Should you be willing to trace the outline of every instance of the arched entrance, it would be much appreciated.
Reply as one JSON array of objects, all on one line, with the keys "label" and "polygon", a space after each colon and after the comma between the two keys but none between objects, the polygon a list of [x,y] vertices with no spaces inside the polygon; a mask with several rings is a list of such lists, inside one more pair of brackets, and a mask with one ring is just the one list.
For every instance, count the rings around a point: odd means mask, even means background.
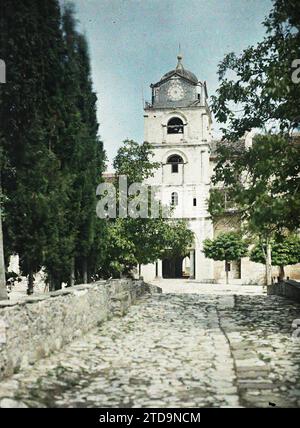
[{"label": "arched entrance", "polygon": [[190,265],[190,256],[188,255],[183,259],[182,264],[182,277],[185,278],[189,278],[190,276],[190,270],[191,272]]},{"label": "arched entrance", "polygon": [[195,250],[191,250],[190,253],[184,256],[176,257],[162,260],[162,277],[166,279],[179,278],[195,278]]},{"label": "arched entrance", "polygon": [[164,259],[162,262],[162,274],[163,278],[182,278],[183,276],[183,271],[182,266],[184,257],[175,257],[177,258],[168,259]]}]

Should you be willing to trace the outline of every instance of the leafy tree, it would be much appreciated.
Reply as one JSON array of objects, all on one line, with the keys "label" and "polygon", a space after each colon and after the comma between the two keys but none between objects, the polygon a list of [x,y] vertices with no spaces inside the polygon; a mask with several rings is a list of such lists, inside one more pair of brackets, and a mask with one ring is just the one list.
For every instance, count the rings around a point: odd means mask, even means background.
[{"label": "leafy tree", "polygon": [[[128,244],[132,256],[130,263],[134,261],[133,265],[127,267],[127,272],[138,264],[140,269],[141,264],[145,264],[153,262],[158,259],[161,247],[160,240],[163,223],[161,214],[159,218],[151,218],[151,199],[148,187],[144,184],[145,196],[144,202],[147,208],[146,218],[139,217],[137,213],[137,218],[131,218],[132,213],[129,207],[128,218],[118,219],[116,223],[122,225],[121,229]],[[128,186],[134,183],[142,184],[145,180],[153,175],[159,164],[150,160],[153,156],[153,152],[150,144],[145,142],[141,145],[132,140],[125,140],[123,144],[118,151],[117,155],[114,160],[114,167],[116,171],[116,177],[122,176],[126,176]],[[130,195],[126,194],[128,202],[134,202],[138,195]],[[137,210],[142,209],[137,202]]]},{"label": "leafy tree", "polygon": [[190,246],[193,241],[193,232],[188,227],[186,222],[177,220],[168,220],[164,218],[154,219],[145,219],[119,218],[114,221],[108,221],[108,232],[105,253],[98,274],[107,277],[111,276],[130,275],[133,269],[138,265],[140,274],[140,268],[142,264],[155,263],[158,259],[167,258],[174,258],[180,256],[186,255]]},{"label": "leafy tree", "polygon": [[159,259],[180,257],[187,254],[188,250],[192,243],[194,238],[193,232],[188,227],[187,223],[182,220],[172,220],[161,217],[157,218],[150,218],[146,219],[127,219],[125,229],[126,234],[134,245],[133,252],[140,270],[142,264],[148,264],[156,262]]},{"label": "leafy tree", "polygon": [[[300,262],[300,238],[294,235],[290,235],[272,243],[272,248],[271,252],[272,258],[272,265],[281,267],[280,268],[279,280],[283,280],[285,275],[284,270],[284,266],[296,264]],[[261,242],[252,249],[250,255],[250,259],[254,262],[261,263],[265,263],[266,251],[266,246],[265,242]]]},{"label": "leafy tree", "polygon": [[[293,70],[292,65],[295,59],[300,57],[300,43],[299,39],[300,17],[297,2],[290,0],[275,0],[273,8],[265,21],[266,35],[263,41],[246,49],[238,56],[233,53],[228,54],[219,66],[220,85],[212,104],[212,108],[217,120],[225,125],[223,129],[223,141],[217,149],[218,159],[213,183],[223,187],[238,211],[245,226],[267,243],[266,260],[266,270],[267,284],[271,284],[271,244],[276,234],[286,228],[293,230],[299,227],[299,219],[300,199],[299,195],[300,147],[294,131],[298,129],[300,120],[298,104],[300,85],[293,82],[292,77]],[[259,128],[268,132],[255,138],[253,147],[245,147],[242,151],[239,139],[254,128]],[[219,215],[221,211],[219,196],[214,191],[210,197],[210,211],[212,215]]]},{"label": "leafy tree", "polygon": [[203,251],[206,257],[218,261],[225,261],[226,282],[228,285],[228,263],[230,262],[239,260],[243,257],[247,257],[248,247],[248,243],[242,239],[240,235],[234,232],[230,232],[226,233],[223,233],[213,240],[209,239],[204,240],[203,245]]},{"label": "leafy tree", "polygon": [[164,244],[162,241],[165,230],[165,220],[161,218],[157,219],[147,218],[149,219],[137,218],[129,218],[123,221],[126,235],[130,240],[132,244],[132,252],[139,267],[139,275],[141,272],[141,265],[144,264],[152,263],[159,259]]},{"label": "leafy tree", "polygon": [[165,227],[163,238],[163,249],[161,258],[173,258],[181,256],[185,256],[188,252],[194,240],[194,235],[192,231],[188,227],[188,223],[184,220],[177,220],[173,219],[166,222]]},{"label": "leafy tree", "polygon": [[128,185],[135,183],[143,184],[144,193],[143,200],[147,208],[147,218],[138,215],[140,198],[139,200],[137,195],[126,195],[128,199],[129,203],[136,202],[137,208],[137,218],[132,217],[133,212],[129,209],[129,216],[122,218],[112,219],[108,221],[108,240],[106,250],[107,261],[102,264],[109,267],[109,272],[106,272],[106,276],[111,275],[129,274],[137,264],[140,268],[142,264],[152,263],[163,257],[167,254],[171,257],[177,255],[185,254],[189,245],[193,239],[193,234],[188,228],[185,222],[170,220],[163,217],[162,206],[158,208],[158,216],[153,216],[151,204],[151,195],[145,181],[149,177],[153,176],[155,169],[159,167],[159,163],[151,161],[153,154],[151,146],[147,143],[140,145],[132,140],[125,140],[123,145],[119,150],[115,159],[114,164],[117,179],[120,175],[126,176]]},{"label": "leafy tree", "polygon": [[[289,186],[297,187],[298,178],[286,178],[289,170],[300,171],[300,167],[297,163],[299,148],[295,143],[287,146],[285,138],[279,135],[267,135],[255,136],[252,147],[242,150],[237,145],[225,143],[220,145],[218,152],[218,160],[212,181],[217,185],[222,184],[230,200],[231,204],[235,205],[236,211],[243,225],[250,233],[258,236],[267,243],[266,260],[265,258],[267,284],[271,284],[271,243],[276,235],[288,228],[293,230],[298,220],[295,216],[300,208],[300,201],[295,188],[293,193],[289,191]],[[211,192],[209,208],[211,214],[214,220],[227,211],[222,203],[222,194],[224,190],[215,189]],[[288,159],[294,159],[292,164],[288,164]],[[277,176],[274,176],[274,171],[279,171]]]},{"label": "leafy tree", "polygon": [[274,0],[273,8],[264,22],[266,33],[264,40],[255,46],[251,46],[244,50],[242,54],[228,53],[220,64],[218,72],[220,83],[216,96],[212,97],[212,108],[218,122],[225,124],[223,131],[226,138],[234,141],[244,136],[246,132],[256,128],[272,129],[276,128],[284,133],[296,130],[300,123],[299,107],[300,85],[293,82],[292,77],[294,60],[300,57],[300,22],[299,3],[294,0]]},{"label": "leafy tree", "polygon": [[135,257],[135,246],[125,228],[126,224],[123,219],[118,218],[114,221],[110,221],[108,224],[106,250],[102,265],[100,265],[99,272],[99,276],[110,277],[120,277],[123,275],[130,276],[132,269],[139,263]]},{"label": "leafy tree", "polygon": [[118,151],[113,164],[118,176],[122,175],[126,176],[129,184],[134,183],[142,183],[146,179],[153,176],[155,169],[159,168],[159,163],[151,161],[151,159],[154,155],[150,144],[146,142],[140,145],[140,144],[132,140],[125,140],[122,147]]}]

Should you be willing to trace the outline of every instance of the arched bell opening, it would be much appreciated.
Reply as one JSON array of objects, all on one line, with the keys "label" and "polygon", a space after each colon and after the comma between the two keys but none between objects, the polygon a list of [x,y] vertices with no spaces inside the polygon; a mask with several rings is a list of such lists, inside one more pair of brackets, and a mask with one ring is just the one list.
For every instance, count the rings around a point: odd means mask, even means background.
[{"label": "arched bell opening", "polygon": [[179,155],[170,155],[167,160],[167,164],[171,165],[171,172],[174,173],[178,173],[179,168],[179,164],[183,164],[184,163],[182,157]]},{"label": "arched bell opening", "polygon": [[167,133],[170,134],[184,134],[184,125],[182,120],[178,117],[174,117],[170,119],[167,124]]}]

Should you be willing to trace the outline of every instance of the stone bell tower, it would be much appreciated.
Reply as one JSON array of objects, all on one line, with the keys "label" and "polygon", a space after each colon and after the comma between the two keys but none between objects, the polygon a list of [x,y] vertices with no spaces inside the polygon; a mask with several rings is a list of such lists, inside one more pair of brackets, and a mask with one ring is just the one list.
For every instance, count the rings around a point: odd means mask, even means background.
[{"label": "stone bell tower", "polygon": [[176,68],[167,73],[156,83],[151,85],[152,95],[151,103],[146,103],[144,111],[144,140],[152,144],[155,156],[153,160],[160,163],[161,167],[156,171],[154,177],[148,180],[149,184],[158,186],[159,192],[159,197],[164,205],[172,205],[174,209],[173,217],[187,219],[190,229],[194,232],[195,238],[190,247],[190,253],[185,260],[167,260],[159,261],[156,266],[148,265],[143,267],[142,273],[146,279],[152,279],[156,276],[165,278],[188,277],[200,280],[213,280],[213,262],[205,258],[202,252],[202,243],[205,238],[213,238],[213,227],[207,211],[207,200],[209,196],[211,169],[209,160],[212,122],[211,115],[207,102],[208,97],[206,83],[199,81],[193,73],[185,69],[182,63],[182,56],[178,54],[178,60]]}]

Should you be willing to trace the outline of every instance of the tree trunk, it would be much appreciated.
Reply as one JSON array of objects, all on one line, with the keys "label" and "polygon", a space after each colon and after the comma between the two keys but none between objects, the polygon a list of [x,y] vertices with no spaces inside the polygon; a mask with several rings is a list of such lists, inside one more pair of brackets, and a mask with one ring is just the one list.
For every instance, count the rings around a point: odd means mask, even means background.
[{"label": "tree trunk", "polygon": [[49,287],[49,291],[51,292],[56,291],[61,289],[61,282],[54,276],[50,273],[49,273],[48,277]]},{"label": "tree trunk", "polygon": [[87,264],[87,259],[85,256],[83,259],[82,270],[83,268],[83,283],[86,284],[88,283],[88,279]]},{"label": "tree trunk", "polygon": [[139,262],[138,267],[139,279],[141,276],[141,265]]},{"label": "tree trunk", "polygon": [[171,278],[175,278],[176,276],[175,260],[174,257],[171,261]]},{"label": "tree trunk", "polygon": [[75,282],[75,259],[73,256],[71,263],[70,280],[70,285],[71,287],[74,286]]},{"label": "tree trunk", "polygon": [[266,282],[267,286],[272,285],[272,262],[271,249],[271,245],[269,241],[270,240],[267,240],[266,251]]},{"label": "tree trunk", "polygon": [[[8,297],[6,285],[5,269],[4,252],[3,240],[2,225],[2,215],[1,206],[0,208],[0,300],[4,300],[8,299]],[[0,190],[0,194],[1,196],[1,192]]]},{"label": "tree trunk", "polygon": [[279,268],[279,280],[280,282],[284,280],[285,274],[284,267],[282,264]]},{"label": "tree trunk", "polygon": [[49,273],[48,276],[49,292],[54,291],[53,282],[53,278],[51,273]]},{"label": "tree trunk", "polygon": [[228,286],[229,282],[229,274],[228,267],[228,263],[229,262],[225,261],[225,265],[226,279],[226,283]]},{"label": "tree trunk", "polygon": [[33,292],[34,278],[33,273],[34,272],[30,271],[28,277],[28,284],[27,293],[28,295],[32,295],[34,291]]}]

